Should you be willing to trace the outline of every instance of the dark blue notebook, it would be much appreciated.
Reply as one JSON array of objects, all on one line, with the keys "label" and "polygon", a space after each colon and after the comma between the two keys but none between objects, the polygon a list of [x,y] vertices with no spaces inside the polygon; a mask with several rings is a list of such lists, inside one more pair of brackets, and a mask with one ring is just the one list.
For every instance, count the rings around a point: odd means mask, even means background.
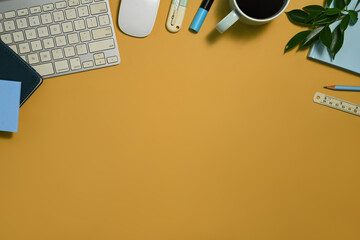
[{"label": "dark blue notebook", "polygon": [[27,100],[42,83],[42,77],[27,63],[19,56],[14,52],[5,44],[0,40],[0,79],[4,80],[21,82],[20,106]]}]

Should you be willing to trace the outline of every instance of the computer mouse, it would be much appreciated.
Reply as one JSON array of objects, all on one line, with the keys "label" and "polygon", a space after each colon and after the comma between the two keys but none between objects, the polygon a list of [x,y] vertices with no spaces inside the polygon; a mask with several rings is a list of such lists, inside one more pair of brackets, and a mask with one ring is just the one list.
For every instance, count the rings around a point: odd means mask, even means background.
[{"label": "computer mouse", "polygon": [[146,37],[151,33],[154,26],[159,6],[161,0],[122,0],[120,6],[119,12],[119,16],[118,20],[120,29],[126,34],[136,37]]}]

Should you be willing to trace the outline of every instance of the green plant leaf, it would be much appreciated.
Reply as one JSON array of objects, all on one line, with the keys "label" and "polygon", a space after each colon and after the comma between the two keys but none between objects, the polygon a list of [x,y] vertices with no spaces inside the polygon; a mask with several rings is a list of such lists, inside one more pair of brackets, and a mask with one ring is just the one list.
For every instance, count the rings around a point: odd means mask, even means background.
[{"label": "green plant leaf", "polygon": [[304,41],[304,39],[313,31],[308,30],[307,31],[303,31],[298,33],[291,39],[290,40],[287,44],[285,48],[284,53],[288,52],[289,51]]},{"label": "green plant leaf", "polygon": [[342,32],[343,31],[344,32],[347,28],[350,22],[350,16],[349,14],[345,16],[342,20],[340,24],[340,28]]},{"label": "green plant leaf", "polygon": [[316,11],[318,12],[313,12],[309,14],[305,20],[305,24],[307,24],[311,22],[311,21],[315,19],[320,15],[323,13],[320,11]]},{"label": "green plant leaf", "polygon": [[304,40],[300,46],[300,48],[306,48],[312,45],[319,39],[319,35],[322,30],[323,30],[325,26],[320,26],[322,27],[319,27],[313,30]]},{"label": "green plant leaf", "polygon": [[342,12],[342,10],[337,8],[330,8],[326,10],[325,13],[327,15],[336,15]]},{"label": "green plant leaf", "polygon": [[325,0],[325,5],[327,9],[331,4],[333,1],[334,0]]},{"label": "green plant leaf", "polygon": [[330,48],[331,42],[332,44],[332,34],[329,26],[328,25],[323,28],[323,29],[320,33],[319,38],[322,44],[326,46],[328,48]]},{"label": "green plant leaf", "polygon": [[348,6],[350,4],[351,0],[344,0],[345,5]]},{"label": "green plant leaf", "polygon": [[289,12],[286,12],[287,16],[288,16],[289,20],[296,24],[305,24],[305,20],[309,14],[304,11],[303,11],[299,9],[296,9]]},{"label": "green plant leaf", "polygon": [[360,0],[358,0],[356,4],[355,8],[355,10],[360,3]]},{"label": "green plant leaf", "polygon": [[321,12],[325,10],[324,7],[323,7],[319,5],[311,5],[304,7],[303,10],[310,13],[317,12]]},{"label": "green plant leaf", "polygon": [[321,15],[318,19],[311,24],[315,25],[322,25],[329,24],[335,22],[338,18],[338,16],[334,15],[331,16],[323,15],[322,16]]},{"label": "green plant leaf", "polygon": [[348,12],[349,12],[350,17],[353,24],[357,24],[356,23],[358,20],[358,12],[353,10],[349,10]]},{"label": "green plant leaf", "polygon": [[344,0],[334,0],[334,5],[335,7],[341,9],[342,11],[345,7],[346,6]]},{"label": "green plant leaf", "polygon": [[345,32],[341,31],[340,26],[337,26],[334,30],[332,34],[332,40],[329,51],[330,51],[332,57],[334,60],[337,53],[338,53],[342,46],[344,41],[344,33]]}]

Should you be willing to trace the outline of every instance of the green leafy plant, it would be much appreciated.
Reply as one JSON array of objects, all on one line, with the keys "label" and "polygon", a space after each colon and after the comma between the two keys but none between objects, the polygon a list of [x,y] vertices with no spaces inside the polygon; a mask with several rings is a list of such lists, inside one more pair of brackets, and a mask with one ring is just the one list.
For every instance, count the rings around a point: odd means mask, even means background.
[{"label": "green leafy plant", "polygon": [[[302,9],[296,9],[286,13],[290,21],[296,25],[308,27],[308,30],[297,33],[287,44],[285,48],[285,53],[289,51],[297,46],[301,49],[305,49],[311,46],[319,40],[322,44],[326,46],[330,53],[333,59],[342,47],[344,40],[344,34],[349,24],[356,24],[358,20],[358,14],[360,10],[355,10],[360,3],[360,0],[325,0],[325,6],[315,5],[311,5],[307,6]],[[355,9],[347,9],[351,1],[357,1]],[[332,30],[330,29],[330,25],[336,22],[340,23]],[[333,3],[333,8],[329,6]]]}]

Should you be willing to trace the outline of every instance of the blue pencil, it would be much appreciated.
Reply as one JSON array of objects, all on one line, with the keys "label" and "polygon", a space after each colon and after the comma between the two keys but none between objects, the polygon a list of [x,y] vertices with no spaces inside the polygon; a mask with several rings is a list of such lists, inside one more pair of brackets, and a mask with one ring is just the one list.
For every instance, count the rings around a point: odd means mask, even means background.
[{"label": "blue pencil", "polygon": [[333,85],[331,86],[325,86],[324,88],[333,90],[344,91],[360,91],[360,86],[347,86],[337,85]]}]

